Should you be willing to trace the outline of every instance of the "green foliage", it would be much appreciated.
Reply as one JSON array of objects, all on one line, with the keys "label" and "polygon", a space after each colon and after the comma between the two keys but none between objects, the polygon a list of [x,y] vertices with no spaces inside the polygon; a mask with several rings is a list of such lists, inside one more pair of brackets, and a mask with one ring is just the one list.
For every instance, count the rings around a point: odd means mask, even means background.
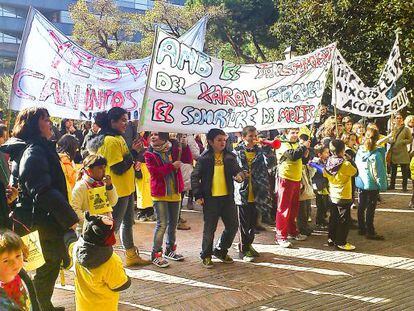
[{"label": "green foliage", "polygon": [[[274,1],[270,0],[193,0],[186,3],[190,6],[201,3],[208,7],[213,5],[222,9],[221,14],[216,17],[214,23],[209,23],[209,30],[211,30],[214,38],[214,44],[217,51],[215,53],[230,61],[238,63],[255,63],[268,61],[267,49],[277,47],[277,42],[274,37],[270,32],[270,28],[277,19],[278,13]],[[208,44],[209,48],[212,45]]]},{"label": "green foliage", "polygon": [[283,50],[290,45],[295,45],[299,54],[304,54],[332,42],[337,42],[337,47],[350,65],[368,86],[374,86],[377,82],[387,60],[395,39],[395,34],[398,29],[401,33],[399,42],[404,69],[402,84],[406,86],[408,90],[412,90],[414,86],[414,65],[413,61],[414,47],[414,2],[401,0],[346,0],[330,1],[308,0],[294,1],[279,1],[279,18],[273,26],[271,31],[280,43],[279,48],[272,50],[272,59],[281,59]]},{"label": "green foliage", "polygon": [[76,42],[89,51],[101,57],[112,59],[131,59],[136,58],[137,52],[137,44],[131,42],[134,36],[137,32],[136,22],[139,18],[140,14],[136,13],[127,13],[120,11],[113,0],[94,0],[92,1],[80,0],[68,9],[74,22],[73,37]]},{"label": "green foliage", "polygon": [[12,76],[6,75],[2,75],[4,76],[0,76],[0,108],[3,112],[4,118],[6,121],[9,115],[9,108],[8,110],[9,104],[9,99],[12,88]]}]

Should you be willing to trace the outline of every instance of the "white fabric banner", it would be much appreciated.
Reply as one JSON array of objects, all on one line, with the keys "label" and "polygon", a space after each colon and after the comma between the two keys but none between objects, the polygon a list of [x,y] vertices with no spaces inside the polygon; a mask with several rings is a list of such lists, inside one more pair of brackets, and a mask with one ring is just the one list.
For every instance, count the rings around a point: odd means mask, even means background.
[{"label": "white fabric banner", "polygon": [[367,87],[353,70],[349,66],[339,51],[337,49],[333,64],[333,69],[335,90],[332,94],[332,101],[338,109],[358,115],[369,117],[378,117],[390,115],[405,107],[408,103],[408,97],[404,87],[395,95],[395,89],[397,80],[401,77],[403,70],[397,37],[386,65],[375,87]]},{"label": "white fabric banner", "polygon": [[253,125],[259,130],[265,130],[278,128],[299,127],[313,122],[315,111],[320,103],[335,49],[335,43],[303,56],[299,56],[287,61],[257,64],[237,65],[211,57],[184,44],[159,29],[154,49],[147,90],[140,125],[140,130],[152,130],[185,133],[204,133],[213,128],[220,128],[227,132],[240,131],[244,126]]},{"label": "white fabric banner", "polygon": [[[115,106],[122,107],[128,111],[131,119],[139,119],[140,112],[147,79],[147,74],[151,58],[138,59],[126,61],[118,61],[105,59],[97,57],[80,47],[59,31],[44,17],[36,9],[31,8],[27,20],[13,80],[13,87],[10,102],[11,109],[19,111],[27,107],[40,106],[47,108],[51,116],[84,120],[90,120],[96,112],[107,110]],[[203,50],[206,30],[207,17],[204,17],[179,39],[197,49]]]}]

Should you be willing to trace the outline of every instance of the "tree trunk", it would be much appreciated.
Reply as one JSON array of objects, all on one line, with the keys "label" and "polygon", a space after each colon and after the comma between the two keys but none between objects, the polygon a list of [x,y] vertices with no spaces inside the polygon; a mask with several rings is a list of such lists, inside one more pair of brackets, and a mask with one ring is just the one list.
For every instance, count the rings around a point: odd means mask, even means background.
[{"label": "tree trunk", "polygon": [[266,56],[265,56],[256,39],[253,33],[251,33],[252,39],[252,40],[257,51],[264,62],[267,62]]}]

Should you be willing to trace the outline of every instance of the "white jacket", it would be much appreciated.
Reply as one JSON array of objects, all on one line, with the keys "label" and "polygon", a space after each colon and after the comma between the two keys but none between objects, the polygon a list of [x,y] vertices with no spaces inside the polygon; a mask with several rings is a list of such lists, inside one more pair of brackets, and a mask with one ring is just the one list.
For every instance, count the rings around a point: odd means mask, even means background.
[{"label": "white jacket", "polygon": [[[88,192],[88,188],[86,184],[83,180],[76,181],[76,183],[72,191],[72,207],[77,214],[81,224],[84,219],[84,212],[89,211]],[[108,198],[110,206],[112,207],[116,205],[118,201],[118,195],[114,184],[112,190],[107,190]]]}]

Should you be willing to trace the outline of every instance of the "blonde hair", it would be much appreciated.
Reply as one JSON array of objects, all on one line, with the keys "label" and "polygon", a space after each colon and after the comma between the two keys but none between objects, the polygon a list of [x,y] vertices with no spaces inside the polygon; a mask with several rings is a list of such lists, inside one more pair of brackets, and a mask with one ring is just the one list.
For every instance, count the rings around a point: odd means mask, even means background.
[{"label": "blonde hair", "polygon": [[365,134],[364,146],[368,151],[372,151],[374,149],[379,138],[379,133],[377,129],[371,126],[372,127],[368,127]]},{"label": "blonde hair", "polygon": [[408,126],[410,122],[414,121],[414,115],[409,115],[405,118],[404,122],[406,126]]}]

